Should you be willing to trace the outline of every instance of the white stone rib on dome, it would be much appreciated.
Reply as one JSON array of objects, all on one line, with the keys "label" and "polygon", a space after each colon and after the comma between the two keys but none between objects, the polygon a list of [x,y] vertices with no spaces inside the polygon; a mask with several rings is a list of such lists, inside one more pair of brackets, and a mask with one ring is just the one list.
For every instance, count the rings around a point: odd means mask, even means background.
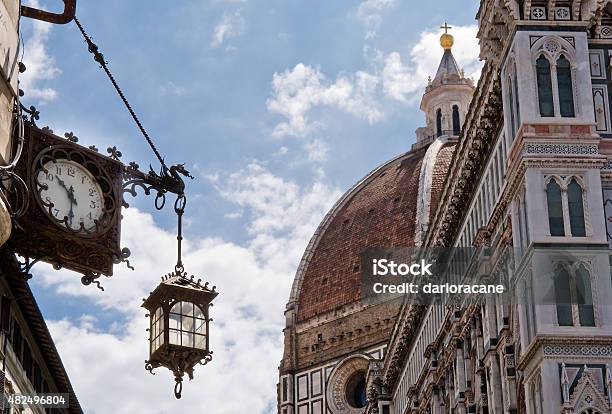
[{"label": "white stone rib on dome", "polygon": [[443,136],[435,139],[430,145],[422,161],[419,182],[417,201],[417,212],[415,220],[415,246],[421,246],[424,235],[428,231],[431,201],[431,192],[432,176],[439,152],[448,141],[448,136]]}]

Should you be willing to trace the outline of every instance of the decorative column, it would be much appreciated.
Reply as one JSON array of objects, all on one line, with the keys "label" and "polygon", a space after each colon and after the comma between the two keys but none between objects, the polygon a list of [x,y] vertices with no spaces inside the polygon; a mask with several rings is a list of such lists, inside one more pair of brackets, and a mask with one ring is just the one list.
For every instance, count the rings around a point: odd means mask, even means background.
[{"label": "decorative column", "polygon": [[437,385],[433,387],[433,393],[432,397],[431,414],[443,414],[443,410],[441,402],[440,391],[440,389]]},{"label": "decorative column", "polygon": [[457,398],[457,404],[456,413],[466,413],[465,394],[465,387],[466,383],[465,374],[465,365],[463,347],[463,341],[457,341],[455,345],[455,383],[456,385],[455,394]]},{"label": "decorative column", "polygon": [[500,370],[497,353],[493,353],[489,358],[490,369],[489,384],[491,393],[491,397],[489,400],[489,404],[493,409],[493,414],[503,414],[502,394],[502,390]]},{"label": "decorative column", "polygon": [[504,348],[504,352],[503,361],[504,365],[503,369],[505,380],[504,382],[505,386],[504,399],[506,412],[513,414],[518,412],[517,411],[516,375],[515,360],[513,338],[510,336],[506,336],[506,345]]}]

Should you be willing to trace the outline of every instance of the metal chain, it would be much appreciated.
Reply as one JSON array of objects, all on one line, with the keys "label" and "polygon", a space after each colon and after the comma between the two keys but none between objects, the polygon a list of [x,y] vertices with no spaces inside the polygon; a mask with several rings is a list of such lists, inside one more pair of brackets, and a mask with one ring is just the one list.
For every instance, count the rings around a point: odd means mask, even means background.
[{"label": "metal chain", "polygon": [[182,233],[182,218],[185,208],[187,200],[185,194],[180,194],[177,198],[174,205],[174,209],[177,216],[177,263],[175,269],[177,273],[181,273],[185,270],[182,262],[182,242],[183,238]]},{"label": "metal chain", "polygon": [[75,16],[74,21],[85,39],[86,43],[87,43],[89,52],[94,55],[94,59],[104,70],[127,109],[144,137],[160,162],[164,170],[168,169],[162,157],[140,121],[109,69],[103,55],[99,50],[98,46],[94,43],[89,35],[85,31],[81,23]]}]

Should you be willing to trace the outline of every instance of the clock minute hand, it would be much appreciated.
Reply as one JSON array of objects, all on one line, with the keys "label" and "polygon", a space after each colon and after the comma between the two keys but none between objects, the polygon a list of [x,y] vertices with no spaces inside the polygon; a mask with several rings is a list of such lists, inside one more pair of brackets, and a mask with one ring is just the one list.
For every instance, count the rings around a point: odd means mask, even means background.
[{"label": "clock minute hand", "polygon": [[74,195],[74,189],[72,185],[71,185],[69,189],[68,188],[69,197],[71,201],[75,206],[78,205],[77,201]]},{"label": "clock minute hand", "polygon": [[77,202],[75,197],[74,196],[74,189],[72,184],[68,190],[69,197],[71,202],[70,206],[70,210],[68,215],[69,219],[69,225],[72,226],[73,220],[75,216],[73,211],[73,207],[77,205]]},{"label": "clock minute hand", "polygon": [[74,217],[73,207],[73,203],[71,203],[70,206],[70,210],[68,215],[69,221],[69,225],[73,225],[72,224]]}]

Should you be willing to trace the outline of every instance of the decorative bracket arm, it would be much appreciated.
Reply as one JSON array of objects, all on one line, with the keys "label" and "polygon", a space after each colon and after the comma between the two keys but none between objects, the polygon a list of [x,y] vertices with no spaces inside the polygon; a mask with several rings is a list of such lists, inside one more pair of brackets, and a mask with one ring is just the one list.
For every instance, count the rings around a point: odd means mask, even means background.
[{"label": "decorative bracket arm", "polygon": [[76,0],[64,0],[64,9],[63,13],[54,13],[30,7],[26,6],[21,6],[21,14],[22,16],[55,24],[67,24],[73,20],[75,16],[76,6]]},{"label": "decorative bracket arm", "polygon": [[174,165],[168,168],[162,166],[159,173],[155,172],[151,166],[148,173],[140,172],[138,164],[131,162],[124,170],[123,196],[122,203],[123,207],[130,207],[125,198],[126,192],[134,197],[137,195],[137,189],[140,187],[146,195],[150,194],[153,189],[156,193],[155,206],[160,211],[165,205],[166,193],[173,193],[180,197],[184,197],[185,183],[181,176],[195,178],[185,169],[184,164]]}]

